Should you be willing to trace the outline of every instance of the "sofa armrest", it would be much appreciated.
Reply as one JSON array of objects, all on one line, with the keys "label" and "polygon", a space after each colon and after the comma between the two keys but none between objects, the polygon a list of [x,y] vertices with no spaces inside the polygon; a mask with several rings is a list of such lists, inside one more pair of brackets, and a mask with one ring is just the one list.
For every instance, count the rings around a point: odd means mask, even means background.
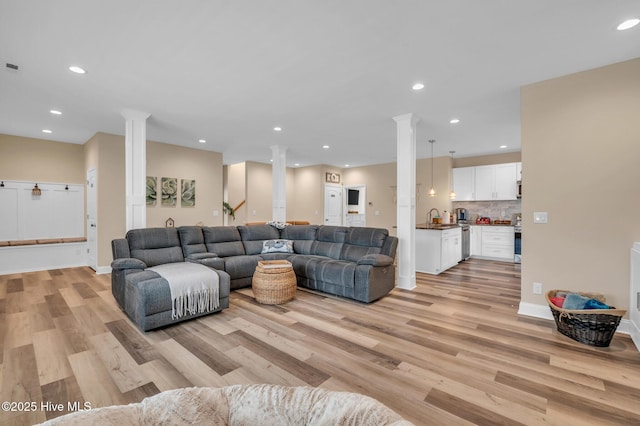
[{"label": "sofa armrest", "polygon": [[217,254],[208,252],[203,252],[205,253],[195,253],[191,254],[186,257],[187,260],[193,260],[197,261],[205,259],[216,258],[220,257]]},{"label": "sofa armrest", "polygon": [[393,264],[393,260],[390,256],[379,254],[370,254],[362,257],[358,259],[357,264],[360,265],[385,266]]},{"label": "sofa armrest", "polygon": [[114,260],[111,264],[111,268],[114,270],[143,270],[147,268],[147,265],[142,261],[138,259],[132,258],[122,258]]},{"label": "sofa armrest", "polygon": [[[186,262],[195,263],[201,264],[210,268],[222,271],[226,270],[225,269],[225,264],[224,259],[219,257],[212,253],[200,253],[189,255],[185,260]],[[203,254],[205,256],[199,256]]]}]

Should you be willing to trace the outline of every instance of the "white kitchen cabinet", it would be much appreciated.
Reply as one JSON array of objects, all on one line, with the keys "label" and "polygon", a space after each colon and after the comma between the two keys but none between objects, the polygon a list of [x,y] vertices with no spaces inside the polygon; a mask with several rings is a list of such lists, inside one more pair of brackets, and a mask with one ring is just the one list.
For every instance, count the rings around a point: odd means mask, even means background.
[{"label": "white kitchen cabinet", "polygon": [[475,167],[475,201],[493,200],[495,192],[495,170],[494,165],[488,165],[486,166],[479,166]]},{"label": "white kitchen cabinet", "polygon": [[470,228],[470,256],[482,256],[482,226],[475,226],[471,225]]},{"label": "white kitchen cabinet", "polygon": [[517,199],[517,181],[520,180],[518,169],[519,164],[521,169],[521,163],[506,163],[492,165],[458,168],[453,168],[453,174],[454,190],[456,193],[456,197],[455,201],[481,201],[504,200],[513,200]]},{"label": "white kitchen cabinet", "polygon": [[480,228],[482,232],[481,257],[512,262],[514,261],[514,226],[485,226]]},{"label": "white kitchen cabinet", "polygon": [[517,181],[522,181],[522,164],[521,162],[517,162],[516,165],[516,177]]},{"label": "white kitchen cabinet", "polygon": [[461,260],[462,253],[461,248],[461,228],[458,227],[444,230],[432,229],[416,229],[416,271],[432,274],[438,274],[455,265]]},{"label": "white kitchen cabinet", "polygon": [[366,226],[366,216],[363,214],[358,214],[350,213],[346,215],[345,216],[345,226],[356,227],[362,227]]},{"label": "white kitchen cabinet", "polygon": [[475,201],[475,167],[464,167],[462,168],[453,168],[453,187],[456,194],[455,201]]},{"label": "white kitchen cabinet", "polygon": [[499,164],[495,165],[495,200],[517,200],[517,163],[506,163],[504,164]]},{"label": "white kitchen cabinet", "polygon": [[441,266],[441,270],[445,270],[453,266],[457,265],[457,263],[461,261],[462,256],[461,235],[461,228],[456,228],[442,231],[441,250],[442,255]]},{"label": "white kitchen cabinet", "polygon": [[516,163],[499,164],[482,166],[475,167],[475,201],[498,200],[513,200],[517,199],[517,170]]}]

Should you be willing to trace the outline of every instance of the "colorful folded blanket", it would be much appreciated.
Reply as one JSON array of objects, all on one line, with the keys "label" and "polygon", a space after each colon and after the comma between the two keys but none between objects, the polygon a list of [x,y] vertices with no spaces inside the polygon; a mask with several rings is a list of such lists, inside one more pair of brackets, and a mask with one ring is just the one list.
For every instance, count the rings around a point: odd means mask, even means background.
[{"label": "colorful folded blanket", "polygon": [[578,294],[574,293],[569,293],[566,297],[563,305],[563,309],[574,310],[579,310],[584,309],[587,302],[590,298],[582,296]]},{"label": "colorful folded blanket", "polygon": [[563,304],[561,305],[557,305],[560,301],[561,297],[555,297],[550,299],[555,305],[564,308],[562,309],[574,310],[597,309],[611,309],[610,306],[596,299],[583,296],[579,294],[574,293],[570,293],[565,296]]},{"label": "colorful folded blanket", "polygon": [[585,305],[584,309],[609,309],[611,308],[608,304],[603,303],[596,299],[589,299]]}]

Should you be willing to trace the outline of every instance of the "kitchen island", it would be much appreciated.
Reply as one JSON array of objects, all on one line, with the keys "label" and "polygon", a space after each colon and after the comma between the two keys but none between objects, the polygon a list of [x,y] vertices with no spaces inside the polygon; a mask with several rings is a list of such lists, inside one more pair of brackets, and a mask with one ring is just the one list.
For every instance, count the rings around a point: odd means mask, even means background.
[{"label": "kitchen island", "polygon": [[462,260],[461,229],[457,224],[425,224],[416,224],[416,271],[436,275],[458,264]]}]

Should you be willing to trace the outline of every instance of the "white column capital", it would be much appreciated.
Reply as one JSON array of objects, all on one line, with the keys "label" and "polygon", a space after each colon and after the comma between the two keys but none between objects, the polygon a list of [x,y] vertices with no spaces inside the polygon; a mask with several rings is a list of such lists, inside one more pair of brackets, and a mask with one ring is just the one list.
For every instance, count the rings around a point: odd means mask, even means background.
[{"label": "white column capital", "polygon": [[146,112],[130,109],[124,109],[120,112],[124,118],[128,120],[144,120],[148,119],[151,115],[151,114]]},{"label": "white column capital", "polygon": [[415,126],[420,120],[420,118],[416,115],[412,113],[407,113],[409,114],[405,114],[393,117],[393,119],[399,125],[404,122],[408,122],[410,126]]}]

